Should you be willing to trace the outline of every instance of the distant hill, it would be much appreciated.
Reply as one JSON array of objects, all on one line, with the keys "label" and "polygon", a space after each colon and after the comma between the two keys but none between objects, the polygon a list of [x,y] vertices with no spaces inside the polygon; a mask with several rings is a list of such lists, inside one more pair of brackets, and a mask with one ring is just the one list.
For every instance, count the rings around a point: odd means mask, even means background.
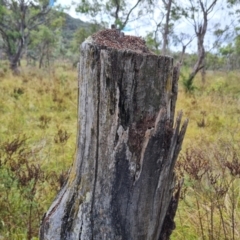
[{"label": "distant hill", "polygon": [[70,43],[77,29],[82,28],[89,28],[91,24],[87,22],[85,22],[77,18],[74,18],[69,15],[70,14],[64,13],[65,17],[65,23],[63,27],[63,34],[62,32],[63,38],[63,43],[67,49],[70,45]]},{"label": "distant hill", "polygon": [[90,25],[90,23],[84,22],[82,20],[75,18],[71,17],[69,14],[65,13],[64,13],[66,18],[65,23],[63,29],[64,34],[65,36],[72,37],[74,33],[77,29],[82,27],[84,28],[88,28]]}]

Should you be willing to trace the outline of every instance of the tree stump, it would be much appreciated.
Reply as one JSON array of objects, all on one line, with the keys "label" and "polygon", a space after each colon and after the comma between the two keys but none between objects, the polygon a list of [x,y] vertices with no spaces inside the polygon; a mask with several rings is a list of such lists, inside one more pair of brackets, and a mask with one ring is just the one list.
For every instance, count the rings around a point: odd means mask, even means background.
[{"label": "tree stump", "polygon": [[76,159],[71,170],[67,181],[43,218],[40,230],[40,239],[95,240],[150,240],[167,239],[174,227],[173,218],[175,214],[177,201],[174,197],[175,178],[173,169],[183,140],[187,125],[186,120],[180,130],[181,113],[179,114],[173,127],[174,116],[177,93],[178,69],[173,67],[173,58],[166,56],[158,56],[150,52],[141,38],[130,36],[125,36],[116,29],[99,31],[81,45],[79,71],[78,127],[77,148]]}]

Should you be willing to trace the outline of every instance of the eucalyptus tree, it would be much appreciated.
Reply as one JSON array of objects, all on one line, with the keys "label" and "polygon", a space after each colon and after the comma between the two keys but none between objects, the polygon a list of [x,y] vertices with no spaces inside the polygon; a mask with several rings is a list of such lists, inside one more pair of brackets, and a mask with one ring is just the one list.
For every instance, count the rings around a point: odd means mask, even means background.
[{"label": "eucalyptus tree", "polygon": [[33,0],[35,1],[27,0],[0,0],[0,34],[3,40],[4,44],[4,49],[10,63],[10,67],[14,73],[19,73],[18,64],[20,60],[23,53],[24,49],[28,43],[31,31],[32,31],[45,22],[47,18],[46,17],[49,13],[51,9],[49,5],[49,0]]},{"label": "eucalyptus tree", "polygon": [[62,33],[58,30],[56,31],[52,31],[49,27],[45,25],[40,25],[42,26],[39,26],[38,30],[32,32],[31,37],[31,43],[28,49],[28,50],[32,50],[34,53],[39,62],[39,68],[42,68],[44,60],[45,58],[47,65],[45,66],[50,66],[50,59],[52,56],[54,51],[57,47],[58,40],[60,39],[60,33]]},{"label": "eucalyptus tree", "polygon": [[188,78],[188,82],[192,82],[196,75],[201,69],[202,71],[202,81],[205,82],[205,77],[204,64],[206,55],[205,51],[205,47],[204,43],[207,31],[208,31],[209,22],[216,5],[219,0],[188,0],[188,4],[185,4],[183,8],[184,8],[185,12],[185,16],[192,26],[197,39],[197,55],[198,57],[196,62]]},{"label": "eucalyptus tree", "polygon": [[187,47],[191,44],[194,39],[194,35],[192,35],[185,33],[182,32],[178,34],[174,34],[173,37],[173,41],[175,46],[179,45],[180,44],[182,49],[181,52],[178,64],[180,65],[178,66],[182,66],[182,64],[183,64],[186,51]]},{"label": "eucalyptus tree", "polygon": [[162,33],[163,40],[162,53],[164,54],[166,53],[166,49],[168,45],[168,36],[170,32],[171,26],[171,22],[170,24],[171,19],[171,15],[174,15],[172,14],[171,13],[172,9],[172,5],[174,1],[175,0],[162,0],[162,1],[164,5],[165,13],[166,11],[165,21]]},{"label": "eucalyptus tree", "polygon": [[168,52],[170,40],[174,35],[174,29],[177,24],[182,17],[182,8],[180,8],[175,0],[164,0],[160,1],[154,0],[150,0],[147,7],[150,16],[149,19],[154,29],[153,31],[149,32],[146,39],[147,39],[147,43],[152,43],[150,44],[154,47],[156,52],[160,51],[162,55],[166,55]]},{"label": "eucalyptus tree", "polygon": [[43,65],[44,59],[46,63],[45,65],[49,67],[51,62],[51,61],[57,53],[59,49],[59,45],[61,45],[61,41],[62,29],[65,21],[65,17],[63,16],[62,12],[55,11],[51,11],[48,16],[50,20],[48,21],[44,24],[37,27],[36,30],[32,30],[28,46],[28,54],[33,53],[35,57],[39,62],[39,67],[40,69]]}]

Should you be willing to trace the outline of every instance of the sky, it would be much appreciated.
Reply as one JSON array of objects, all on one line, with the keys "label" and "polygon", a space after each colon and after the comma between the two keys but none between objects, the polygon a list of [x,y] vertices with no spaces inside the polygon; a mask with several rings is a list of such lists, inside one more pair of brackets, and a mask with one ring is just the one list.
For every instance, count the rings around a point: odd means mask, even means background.
[{"label": "sky", "polygon": [[[154,26],[156,26],[154,22],[149,15],[146,14],[144,18],[140,22],[139,20],[128,24],[124,30],[125,34],[145,37],[148,33],[154,30]],[[227,14],[221,9],[223,5],[223,0],[218,0],[218,4],[215,9],[211,14],[210,19],[209,29],[213,29],[213,25],[217,23],[224,25],[228,20]],[[57,3],[67,6],[69,6],[69,10],[67,11],[72,17],[81,19],[83,21],[90,21],[89,17],[85,16],[84,14],[76,13],[74,5],[69,3],[69,0],[57,0]],[[188,21],[184,20],[177,23],[175,27],[174,31],[179,34],[182,32],[187,33],[192,36],[194,35],[193,27]],[[205,40],[205,45],[207,46],[207,50],[212,48],[212,46],[214,39],[213,35],[210,33],[208,33]],[[196,39],[188,46],[187,51],[192,52],[196,50]],[[160,10],[155,12],[154,17],[157,22],[160,18]],[[181,44],[177,45],[179,46],[173,47],[177,50],[181,50]],[[181,0],[187,3],[188,0]],[[55,1],[53,0],[49,0],[50,2]],[[111,23],[109,23],[110,28]]]},{"label": "sky", "polygon": [[[149,22],[145,23],[147,22],[141,21],[142,22],[137,21],[139,22],[134,22],[127,25],[124,31],[131,35],[144,36],[146,35],[147,29],[149,29]],[[71,8],[67,11],[66,12],[70,14],[72,17],[81,19],[83,21],[90,21],[89,17],[85,16],[84,14],[76,13],[75,11],[75,7],[73,4],[69,4],[69,0],[57,0],[57,3],[59,3],[63,5],[68,6]],[[110,27],[112,23],[109,23],[109,29]],[[109,20],[110,19],[106,19],[107,23]],[[53,0],[48,0],[51,1],[55,1]],[[131,1],[134,2],[134,0]],[[76,1],[77,3],[77,0]]]}]

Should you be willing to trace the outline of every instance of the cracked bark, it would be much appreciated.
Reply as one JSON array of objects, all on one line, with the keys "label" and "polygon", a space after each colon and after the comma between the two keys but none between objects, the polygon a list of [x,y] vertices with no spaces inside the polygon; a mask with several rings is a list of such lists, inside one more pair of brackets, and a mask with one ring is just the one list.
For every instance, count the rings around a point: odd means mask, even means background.
[{"label": "cracked bark", "polygon": [[183,139],[187,125],[187,121],[180,127],[182,114],[178,114],[175,126],[173,126],[177,92],[178,70],[173,67],[173,58],[141,53],[128,50],[102,47],[90,41],[82,43],[79,70],[78,130],[76,158],[66,183],[57,196],[48,211],[43,218],[40,230],[40,239],[72,239],[88,240],[93,239],[131,240],[138,239],[149,240],[168,239],[174,227],[173,220],[176,209],[176,198],[173,194],[175,184],[174,167]]}]

